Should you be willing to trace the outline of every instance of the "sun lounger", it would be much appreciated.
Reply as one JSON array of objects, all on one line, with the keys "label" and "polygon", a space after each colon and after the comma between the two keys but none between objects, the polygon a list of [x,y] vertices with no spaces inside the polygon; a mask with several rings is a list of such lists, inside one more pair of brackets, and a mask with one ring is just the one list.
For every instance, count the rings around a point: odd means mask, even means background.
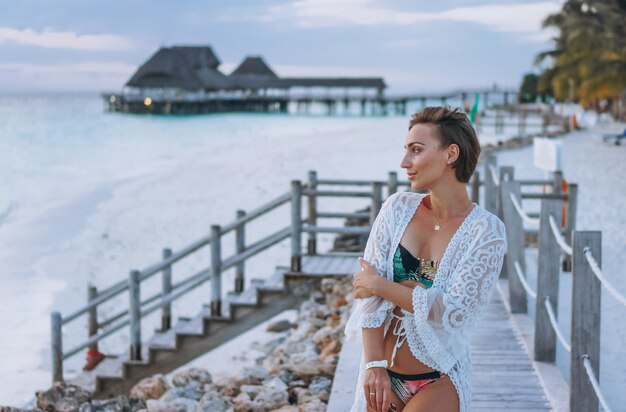
[{"label": "sun lounger", "polygon": [[623,134],[604,134],[602,138],[604,142],[614,140],[615,144],[616,145],[620,145],[622,139],[626,139],[626,129],[621,133]]}]

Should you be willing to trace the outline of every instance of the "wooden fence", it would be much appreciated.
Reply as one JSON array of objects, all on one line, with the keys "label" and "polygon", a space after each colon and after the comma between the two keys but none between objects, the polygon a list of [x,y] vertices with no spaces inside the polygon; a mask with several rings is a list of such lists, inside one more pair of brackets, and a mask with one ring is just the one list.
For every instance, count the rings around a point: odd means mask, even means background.
[{"label": "wooden fence", "polygon": [[[527,313],[528,300],[535,302],[534,337],[534,361],[555,363],[557,341],[570,354],[569,407],[572,412],[597,411],[600,404],[606,412],[611,411],[602,393],[599,382],[601,300],[601,286],[605,287],[619,302],[626,306],[626,301],[607,280],[601,271],[601,231],[575,231],[577,192],[577,186],[571,183],[567,192],[561,193],[562,174],[556,172],[551,193],[534,194],[522,193],[521,186],[540,182],[514,180],[512,167],[496,168],[494,159],[490,159],[485,166],[485,192],[488,207],[503,218],[507,231],[508,252],[505,261],[505,270],[509,285],[510,309],[512,313]],[[573,283],[571,299],[571,335],[568,340],[559,329],[557,322],[558,314],[559,279],[562,269],[572,272]],[[528,283],[526,269],[526,239],[529,234],[536,234],[538,239],[537,285],[535,291]],[[539,198],[541,203],[539,216],[524,212],[522,204],[526,198]]]}]

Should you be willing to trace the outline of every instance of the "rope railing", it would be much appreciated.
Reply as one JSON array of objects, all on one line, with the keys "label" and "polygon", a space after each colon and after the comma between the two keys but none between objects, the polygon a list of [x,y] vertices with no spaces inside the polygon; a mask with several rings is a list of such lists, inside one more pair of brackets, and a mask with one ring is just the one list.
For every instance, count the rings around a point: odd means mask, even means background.
[{"label": "rope railing", "polygon": [[590,267],[594,273],[601,283],[614,298],[623,305],[626,306],[626,298],[620,295],[617,291],[608,281],[603,275],[602,271],[590,250],[588,247],[583,250],[583,252]]},{"label": "rope railing", "polygon": [[536,299],[537,295],[535,291],[533,291],[529,284],[527,282],[520,264],[519,261],[516,260],[514,264],[515,270],[518,277],[522,285],[526,292],[531,298]]},{"label": "rope railing", "polygon": [[565,253],[571,256],[573,252],[572,247],[567,244],[555,220],[554,216],[550,215],[549,218],[549,222],[552,233],[557,243]]},{"label": "rope railing", "polygon": [[561,332],[558,326],[557,322],[556,317],[553,310],[550,299],[550,296],[546,296],[544,302],[544,303],[552,328],[554,331],[559,342],[568,353],[571,353],[571,345],[566,341]]},{"label": "rope railing", "polygon": [[587,376],[602,407],[606,412],[612,412],[602,393],[591,364],[590,362],[589,355],[585,354],[581,359],[586,372]]},{"label": "rope railing", "polygon": [[519,215],[522,219],[522,220],[531,225],[538,226],[539,224],[539,219],[529,217],[523,210],[516,197],[513,193],[510,193],[510,197],[513,205]]}]

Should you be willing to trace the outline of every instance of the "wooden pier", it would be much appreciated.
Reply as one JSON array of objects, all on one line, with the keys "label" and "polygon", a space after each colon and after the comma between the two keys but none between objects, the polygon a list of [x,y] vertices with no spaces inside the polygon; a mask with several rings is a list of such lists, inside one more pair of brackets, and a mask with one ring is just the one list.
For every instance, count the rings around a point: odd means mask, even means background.
[{"label": "wooden pier", "polygon": [[[385,197],[408,185],[391,172],[386,180],[375,181],[319,179],[315,172],[310,172],[308,182],[292,181],[290,191],[251,211],[238,211],[234,220],[223,225],[212,225],[210,234],[178,251],[164,250],[162,260],[142,270],[133,270],[126,279],[104,290],[88,289],[88,302],[85,307],[64,316],[57,312],[51,315],[53,381],[64,380],[63,361],[88,349],[97,351],[99,342],[115,333],[127,333],[130,342],[127,354],[105,359],[100,366],[72,380],[93,390],[101,398],[125,392],[143,377],[171,371],[286,309],[296,307],[325,276],[350,276],[358,270],[354,253],[319,253],[316,238],[320,233],[351,234],[366,239],[370,228],[358,226],[319,226],[318,219],[356,217],[373,222]],[[577,190],[575,184],[570,184],[568,192],[560,192],[562,177],[558,172],[553,180],[515,181],[512,168],[497,168],[493,160],[489,158],[482,173],[476,173],[469,186],[472,199],[503,218],[507,229],[508,250],[498,289],[471,341],[474,380],[473,411],[571,410],[575,412],[597,410],[600,403],[609,412],[598,382],[599,366],[600,282],[617,298],[626,301],[602,278],[600,264],[599,232],[578,232],[574,228]],[[346,411],[352,401],[360,349],[345,343],[341,353],[329,404],[328,411]],[[292,248],[289,265],[277,266],[273,274],[246,282],[245,261],[288,239]],[[560,268],[574,271],[572,334],[568,343],[554,322]],[[175,319],[171,304],[208,281],[211,287],[210,299],[196,317]],[[246,225],[281,207],[288,225],[251,244],[246,241]],[[210,249],[211,267],[182,278],[178,283],[172,284],[172,271],[178,262],[193,254]],[[317,202],[320,197],[348,197],[364,199],[370,207],[370,212],[338,211],[319,211]],[[554,364],[555,347],[558,342],[571,353],[571,391]],[[61,329],[71,327],[79,317],[87,320],[88,336],[68,349]],[[101,319],[98,308],[119,294],[127,294],[129,305],[108,319]],[[156,312],[161,314],[162,328],[149,338],[141,336],[141,320]],[[153,296],[140,298],[141,283],[156,275],[162,276],[162,290]],[[523,198],[542,199],[542,212],[537,226],[537,216],[523,212]],[[223,236],[234,231],[237,248],[232,256],[222,256]],[[539,238],[539,256],[528,258],[528,242]],[[520,187],[547,186],[554,188],[548,193],[521,192]],[[233,287],[221,284],[226,270],[235,271]],[[525,280],[534,269],[539,278],[536,291]],[[524,313],[532,300],[536,302],[536,319],[530,319]],[[567,218],[560,216],[563,199],[568,199]],[[224,286],[231,291],[222,299]]]},{"label": "wooden pier", "polygon": [[408,106],[425,107],[429,102],[444,105],[454,102],[465,102],[476,94],[481,96],[484,107],[492,107],[495,95],[504,107],[516,103],[517,92],[512,90],[490,90],[456,91],[448,93],[385,96],[381,91],[374,93],[359,95],[348,93],[346,88],[346,93],[310,94],[302,94],[284,93],[269,95],[262,91],[245,95],[217,96],[194,99],[188,99],[167,97],[158,93],[143,93],[139,95],[126,95],[119,93],[106,93],[102,95],[106,111],[120,113],[151,114],[201,114],[238,112],[261,113],[289,113],[310,115],[315,113],[314,108],[319,108],[319,113],[329,115],[384,116],[391,115],[407,115]]}]

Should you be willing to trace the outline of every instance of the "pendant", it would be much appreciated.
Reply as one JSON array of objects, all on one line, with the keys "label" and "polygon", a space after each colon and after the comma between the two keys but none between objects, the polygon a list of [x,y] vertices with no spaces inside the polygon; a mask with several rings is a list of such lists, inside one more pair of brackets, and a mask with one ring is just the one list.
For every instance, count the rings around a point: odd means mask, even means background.
[{"label": "pendant", "polygon": [[435,231],[439,231],[441,227],[439,223],[437,223],[434,227]]}]

